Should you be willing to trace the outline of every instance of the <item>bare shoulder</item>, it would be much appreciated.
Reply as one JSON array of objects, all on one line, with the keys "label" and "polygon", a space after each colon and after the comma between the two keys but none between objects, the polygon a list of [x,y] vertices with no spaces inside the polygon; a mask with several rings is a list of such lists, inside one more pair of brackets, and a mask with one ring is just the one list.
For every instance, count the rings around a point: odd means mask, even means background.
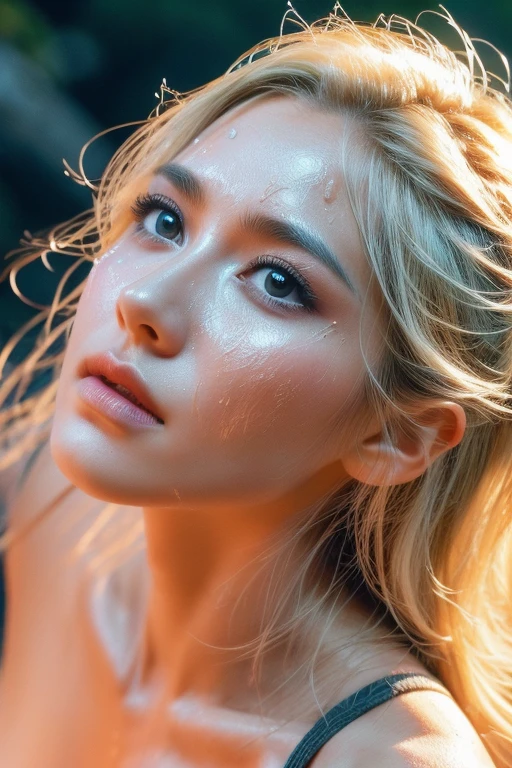
[{"label": "bare shoulder", "polygon": [[[18,675],[20,669],[31,667],[37,677],[50,669],[49,659],[54,649],[67,648],[55,662],[65,668],[63,658],[73,651],[76,663],[88,668],[83,659],[91,658],[100,639],[103,651],[122,656],[133,635],[125,637],[125,623],[115,620],[128,603],[134,613],[133,595],[142,600],[147,581],[143,551],[130,558],[112,574],[107,588],[101,580],[106,558],[123,535],[130,536],[141,528],[140,508],[120,506],[89,496],[68,479],[54,462],[49,439],[37,452],[8,509],[7,533],[11,535],[5,558],[7,597],[4,668],[8,665]],[[45,653],[41,652],[43,636],[48,640]],[[94,590],[99,583],[101,590]]]},{"label": "bare shoulder", "polygon": [[50,441],[49,437],[37,445],[35,449],[24,459],[14,487],[9,495],[7,506],[8,525],[17,530],[35,521],[40,511],[66,489],[72,489],[72,485],[59,469],[53,460],[50,447]]},{"label": "bare shoulder", "polygon": [[[49,568],[65,568],[68,579],[72,567],[86,567],[87,557],[93,556],[112,543],[109,538],[128,529],[140,521],[140,508],[112,504],[88,495],[73,483],[61,470],[53,458],[49,437],[29,456],[7,509],[7,530],[10,535],[6,560],[8,571],[25,570],[28,562],[34,568],[37,563],[46,574]],[[112,525],[114,518],[124,523],[121,527]],[[84,549],[84,537],[88,540],[87,555]]]},{"label": "bare shoulder", "polygon": [[411,691],[379,706],[364,715],[341,731],[326,744],[312,764],[313,768],[409,768],[496,768],[473,726],[452,698],[436,691]]},{"label": "bare shoulder", "polygon": [[19,490],[24,484],[26,478],[30,472],[33,465],[39,454],[45,447],[46,441],[43,437],[36,447],[24,454],[16,461],[0,471],[0,501],[3,512],[2,519],[5,519],[5,514],[12,506],[13,501],[17,496]]},{"label": "bare shoulder", "polygon": [[[31,453],[18,480],[15,490],[7,506],[7,527],[8,541],[5,561],[10,606],[8,628],[20,613],[34,604],[33,595],[46,589],[46,603],[49,595],[56,596],[57,585],[61,584],[64,561],[77,537],[77,525],[84,516],[91,506],[86,507],[84,495],[66,478],[53,460],[49,438]],[[66,568],[67,576],[71,570]],[[30,589],[27,583],[30,579]]]}]

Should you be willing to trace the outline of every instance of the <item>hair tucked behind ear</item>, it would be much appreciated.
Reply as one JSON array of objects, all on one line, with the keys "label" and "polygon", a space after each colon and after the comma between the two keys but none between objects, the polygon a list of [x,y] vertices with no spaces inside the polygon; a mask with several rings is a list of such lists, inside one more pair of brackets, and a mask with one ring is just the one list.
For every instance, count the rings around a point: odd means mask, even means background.
[{"label": "hair tucked behind ear", "polygon": [[[495,89],[467,35],[446,15],[445,19],[460,32],[466,56],[456,55],[423,29],[399,17],[379,18],[374,25],[358,24],[338,14],[338,4],[330,16],[301,31],[266,41],[240,58],[223,77],[180,97],[163,87],[161,105],[114,156],[96,193],[94,216],[53,232],[48,241],[33,240],[19,256],[19,265],[55,249],[75,259],[69,271],[111,245],[128,224],[126,203],[133,183],[179,152],[202,130],[230,108],[257,95],[277,93],[299,97],[347,117],[350,152],[344,163],[347,187],[373,274],[371,290],[381,301],[383,355],[378,370],[368,368],[364,391],[370,405],[388,426],[390,438],[413,422],[423,402],[450,399],[464,406],[468,425],[461,443],[438,458],[420,478],[399,486],[379,487],[353,482],[329,500],[310,523],[311,555],[293,587],[303,594],[301,615],[326,619],[342,574],[347,575],[347,563],[428,666],[442,679],[481,735],[499,768],[512,762],[512,474],[510,464],[512,453],[512,106],[507,96]],[[32,324],[45,320],[45,327],[33,354],[7,378],[0,393],[5,466],[48,431],[63,352],[44,358],[44,353],[60,336],[68,337],[81,287],[62,299],[58,290],[52,308],[43,308]],[[54,373],[50,385],[19,402],[30,375],[45,366]],[[268,624],[265,642],[280,635],[277,616]],[[0,355],[0,368],[7,361],[13,342]],[[299,590],[309,582],[309,597]]]}]

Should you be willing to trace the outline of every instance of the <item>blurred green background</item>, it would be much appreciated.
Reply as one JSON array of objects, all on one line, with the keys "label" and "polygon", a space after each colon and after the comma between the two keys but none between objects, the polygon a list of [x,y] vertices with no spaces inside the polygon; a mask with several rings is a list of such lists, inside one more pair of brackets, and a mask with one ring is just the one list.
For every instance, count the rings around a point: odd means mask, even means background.
[{"label": "blurred green background", "polygon": [[[209,0],[65,0],[0,0],[0,267],[5,254],[17,245],[25,229],[33,233],[64,220],[91,205],[90,192],[64,175],[63,157],[76,169],[80,148],[99,131],[117,124],[144,119],[157,103],[155,94],[165,76],[168,86],[181,92],[191,89],[223,73],[240,54],[262,39],[278,34],[287,6],[286,0]],[[507,55],[512,54],[512,0],[489,0],[485,3],[447,0],[447,9],[472,38],[486,38]],[[342,7],[354,19],[373,22],[380,13],[402,15],[412,20],[423,10],[441,10],[434,0],[350,0]],[[69,259],[52,254],[50,261],[57,271],[53,276],[40,263],[29,267],[19,277],[21,291],[40,304],[50,301],[62,271],[70,264]],[[14,295],[7,281],[0,285],[0,342],[34,313]],[[123,128],[95,142],[85,157],[88,177],[97,179],[116,146],[129,135]],[[308,23],[331,12],[334,0],[294,0],[294,8]],[[503,66],[489,47],[481,46],[488,66],[503,75]],[[439,26],[435,16],[427,13],[419,22],[435,34]],[[297,30],[295,24],[288,22],[284,31]],[[454,32],[451,41],[461,47]],[[442,23],[444,37],[450,30]]]}]

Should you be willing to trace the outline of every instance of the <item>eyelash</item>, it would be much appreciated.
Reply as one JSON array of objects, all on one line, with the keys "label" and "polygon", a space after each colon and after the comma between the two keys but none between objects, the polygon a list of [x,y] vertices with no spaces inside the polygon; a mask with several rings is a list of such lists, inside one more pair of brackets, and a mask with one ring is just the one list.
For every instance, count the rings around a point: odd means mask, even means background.
[{"label": "eyelash", "polygon": [[138,223],[136,229],[137,233],[154,242],[160,243],[165,242],[164,238],[158,237],[153,235],[146,230],[143,225],[143,220],[151,213],[156,210],[164,210],[177,216],[181,228],[184,228],[183,216],[180,210],[173,200],[161,194],[144,194],[136,197],[134,204],[130,208]]},{"label": "eyelash", "polygon": [[[243,278],[250,291],[254,291],[268,306],[279,310],[312,312],[316,310],[318,299],[306,278],[298,271],[285,261],[277,257],[269,255],[260,255],[249,263],[246,271],[255,271],[259,267],[265,266],[279,268],[294,279],[297,284],[302,304],[296,304],[281,301],[264,293],[250,284]],[[136,232],[148,240],[159,244],[171,241],[162,237],[156,236],[147,231],[143,224],[144,220],[148,215],[156,210],[162,210],[173,214],[178,218],[182,231],[184,226],[182,213],[172,199],[160,194],[142,194],[136,198],[131,210],[137,222]]]}]

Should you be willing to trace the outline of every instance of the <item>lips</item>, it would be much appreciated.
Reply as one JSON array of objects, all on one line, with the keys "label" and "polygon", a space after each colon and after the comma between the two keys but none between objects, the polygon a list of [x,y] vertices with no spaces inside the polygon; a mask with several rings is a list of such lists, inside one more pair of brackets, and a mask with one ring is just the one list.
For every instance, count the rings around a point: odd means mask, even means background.
[{"label": "lips", "polygon": [[140,374],[134,366],[118,361],[111,352],[89,357],[84,362],[80,372],[82,377],[89,375],[96,376],[101,379],[109,386],[117,391],[124,397],[153,415],[163,423],[160,409]]},{"label": "lips", "polygon": [[[102,375],[98,377],[106,384],[110,387],[118,392],[131,402],[147,411],[152,414],[137,397],[128,389],[124,386],[120,384],[111,381],[106,377]],[[153,413],[152,415],[157,415]]]}]

